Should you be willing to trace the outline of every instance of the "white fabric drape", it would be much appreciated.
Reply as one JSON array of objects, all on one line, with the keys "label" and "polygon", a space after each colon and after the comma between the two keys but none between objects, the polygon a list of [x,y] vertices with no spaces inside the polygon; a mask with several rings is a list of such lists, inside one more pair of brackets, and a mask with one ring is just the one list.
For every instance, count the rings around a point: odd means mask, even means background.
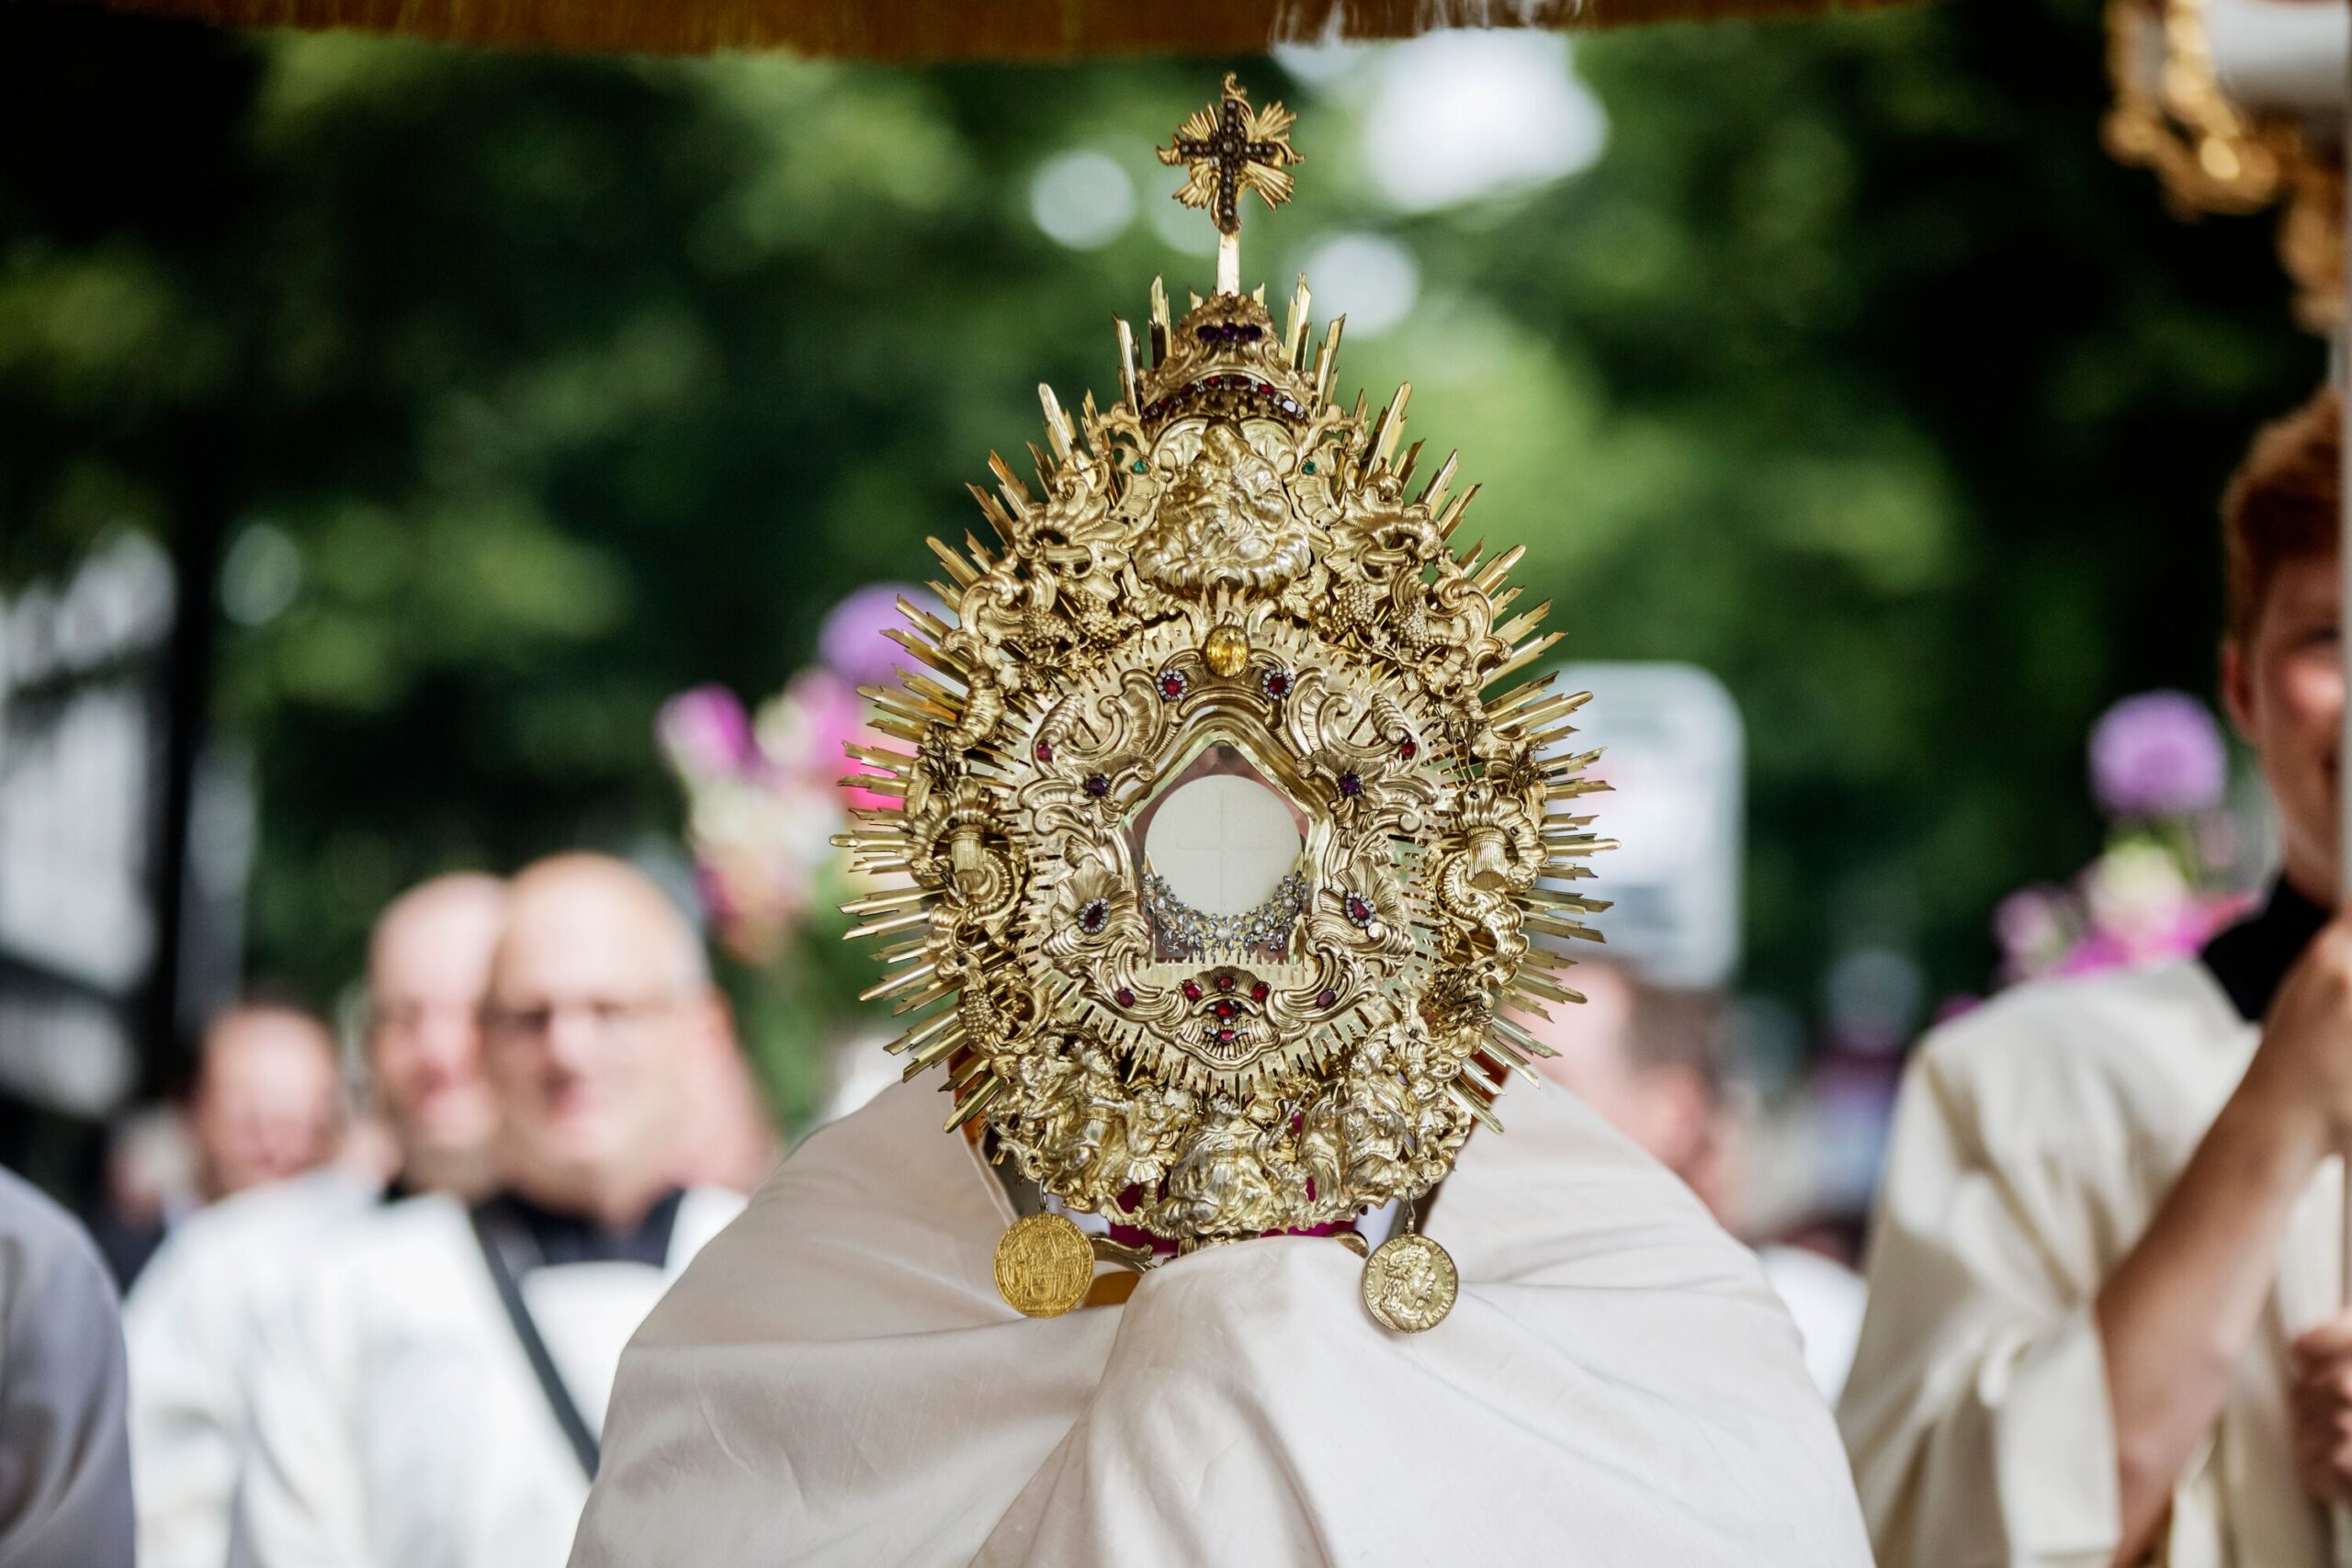
[{"label": "white fabric drape", "polygon": [[1012,1213],[998,1181],[962,1139],[940,1134],[938,1096],[905,1086],[809,1140],[696,1263],[640,1331],[623,1361],[602,1471],[572,1559],[575,1568],[765,1563],[1521,1563],[1838,1568],[1869,1561],[1845,1463],[1786,1315],[1748,1253],[1722,1232],[1688,1190],[1555,1086],[1515,1087],[1501,1104],[1509,1133],[1475,1136],[1430,1217],[1463,1277],[1453,1315],[1424,1336],[1396,1336],[1375,1326],[1360,1303],[1361,1261],[1332,1239],[1284,1238],[1209,1249],[1148,1273],[1126,1303],[1028,1322],[998,1299],[990,1254]]}]

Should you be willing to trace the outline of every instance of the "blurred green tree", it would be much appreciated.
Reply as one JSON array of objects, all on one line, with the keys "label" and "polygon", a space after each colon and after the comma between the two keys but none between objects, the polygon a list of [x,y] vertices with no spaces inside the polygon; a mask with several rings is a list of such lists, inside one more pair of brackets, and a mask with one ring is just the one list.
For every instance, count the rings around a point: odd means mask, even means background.
[{"label": "blurred green tree", "polygon": [[[0,6],[0,582],[53,566],[116,525],[170,536],[200,493],[230,515],[216,720],[256,747],[263,803],[250,962],[325,993],[353,973],[368,919],[390,892],[435,868],[673,835],[680,807],[649,739],[663,694],[705,679],[764,693],[809,654],[817,615],[862,580],[920,572],[922,534],[968,525],[963,482],[1034,435],[1039,378],[1070,397],[1113,384],[1108,316],[1140,317],[1148,277],[1204,284],[1208,268],[1136,221],[1092,251],[1063,249],[1030,218],[1031,178],[1054,153],[1093,148],[1125,170],[1148,207],[1170,186],[1149,149],[1218,79],[1202,62],[900,72],[757,59],[681,62],[541,58],[331,37],[227,36],[62,5]],[[1318,231],[1381,230],[1418,258],[1422,310],[1347,355],[1349,386],[1417,378],[1414,434],[1462,448],[1485,533],[1527,538],[1534,591],[1556,595],[1576,658],[1690,658],[1721,672],[1746,710],[1754,758],[1749,983],[1803,1010],[1837,951],[1875,941],[1918,952],[1939,989],[1982,982],[1992,900],[2086,859],[2098,829],[2080,787],[2082,735],[2103,702],[2153,683],[2208,686],[2217,598],[2210,504],[2245,434],[2317,381],[2322,349],[2295,333],[2262,224],[2175,225],[2146,176],[2109,164],[2095,137],[2104,96],[2095,0],[2043,0],[1772,27],[1674,28],[1580,42],[1575,59],[1609,113],[1610,149],[1591,171],[1538,191],[1407,218],[1381,203],[1352,140],[1359,106],[1337,91],[1304,120],[1302,201],[1252,231],[1245,271],[1282,283]],[[762,1046],[795,1113],[817,1092],[805,1028],[784,1012]],[[1262,61],[1244,67],[1262,96],[1314,96]]]}]

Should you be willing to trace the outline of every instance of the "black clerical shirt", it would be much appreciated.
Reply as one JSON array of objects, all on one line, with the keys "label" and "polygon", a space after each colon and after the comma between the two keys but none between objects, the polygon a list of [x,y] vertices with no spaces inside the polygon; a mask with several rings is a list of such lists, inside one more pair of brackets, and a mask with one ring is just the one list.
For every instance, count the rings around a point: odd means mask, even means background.
[{"label": "black clerical shirt", "polygon": [[2275,883],[2261,910],[2211,938],[2199,956],[2243,1019],[2259,1022],[2266,1015],[2288,971],[2331,917],[2331,912],[2301,895],[2282,879]]},{"label": "black clerical shirt", "polygon": [[673,1190],[652,1205],[642,1219],[632,1226],[615,1228],[586,1216],[556,1213],[510,1191],[487,1200],[481,1208],[498,1223],[497,1235],[527,1238],[528,1247],[511,1249],[523,1255],[511,1260],[522,1269],[594,1262],[635,1262],[661,1269],[666,1262],[684,1191]]}]

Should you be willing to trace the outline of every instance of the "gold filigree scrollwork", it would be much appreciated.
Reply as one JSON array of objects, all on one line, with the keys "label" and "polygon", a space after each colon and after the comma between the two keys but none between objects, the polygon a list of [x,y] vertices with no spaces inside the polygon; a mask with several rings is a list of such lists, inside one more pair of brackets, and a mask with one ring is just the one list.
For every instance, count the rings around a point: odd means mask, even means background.
[{"label": "gold filigree scrollwork", "polygon": [[[910,606],[902,644],[922,667],[901,690],[876,690],[879,729],[913,750],[852,753],[905,784],[896,809],[860,810],[843,840],[880,889],[851,904],[860,936],[901,933],[879,986],[912,1021],[897,1043],[910,1075],[945,1065],[957,1122],[985,1123],[996,1151],[1068,1206],[1106,1214],[1184,1247],[1324,1225],[1427,1191],[1492,1110],[1498,1080],[1541,1049],[1509,1015],[1563,998],[1564,941],[1593,934],[1573,917],[1604,907],[1577,892],[1599,840],[1575,809],[1584,759],[1562,752],[1576,702],[1525,671],[1555,640],[1537,631],[1544,608],[1510,615],[1514,549],[1492,557],[1451,544],[1473,491],[1455,490],[1453,459],[1424,475],[1403,438],[1405,391],[1374,417],[1329,401],[1339,333],[1312,341],[1304,283],[1280,332],[1259,298],[1229,289],[1174,321],[1156,288],[1146,363],[1123,323],[1118,399],[1071,418],[1048,390],[1034,485],[999,458],[978,502],[994,537],[938,543],[944,615]],[[1172,792],[1218,772],[1264,786],[1304,828],[1287,889],[1304,909],[1295,919],[1190,922],[1193,943],[1159,942],[1143,897],[1144,831]]]}]

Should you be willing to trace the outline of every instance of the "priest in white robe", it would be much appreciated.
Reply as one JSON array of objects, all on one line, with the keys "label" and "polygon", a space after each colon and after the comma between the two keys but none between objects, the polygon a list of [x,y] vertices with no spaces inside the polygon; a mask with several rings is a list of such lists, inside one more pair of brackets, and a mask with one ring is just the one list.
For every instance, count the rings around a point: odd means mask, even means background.
[{"label": "priest in white robe", "polygon": [[1275,1237],[1205,1249],[1148,1272],[1127,1298],[1036,1321],[1008,1307],[992,1282],[991,1251],[1016,1211],[1009,1186],[964,1138],[941,1136],[939,1095],[904,1085],[810,1138],[649,1319],[625,1359],[605,1462],[572,1559],[576,1568],[794,1563],[1351,1563],[1576,1562],[1582,1564],[1839,1568],[1869,1562],[1845,1464],[1788,1318],[1749,1256],[1684,1187],[1555,1086],[1516,1086],[1501,1101],[1507,1134],[1476,1134],[1429,1210],[1426,1228],[1456,1260],[1461,1296],[1445,1322],[1410,1337],[1380,1328],[1363,1308],[1361,1258],[1331,1237]]},{"label": "priest in white robe", "polygon": [[687,1260],[742,1204],[731,1192],[676,1188],[678,1133],[695,1066],[706,1053],[733,1048],[725,1006],[711,987],[698,942],[661,891],[630,867],[601,856],[570,855],[539,863],[515,878],[483,1009],[483,1065],[503,1120],[493,1143],[499,1190],[472,1207],[446,1193],[412,1198],[368,1216],[323,1255],[274,1336],[260,1366],[229,1560],[250,1568],[553,1568],[563,1562],[594,1468],[605,1406],[622,1345]]},{"label": "priest in white robe", "polygon": [[[140,1559],[150,1568],[219,1568],[225,1562],[239,1456],[250,1414],[248,1392],[266,1325],[281,1312],[321,1246],[386,1200],[383,1181],[346,1165],[335,1164],[209,1205],[179,1225],[139,1279],[123,1309],[130,1367],[130,1428],[140,1517]],[[378,920],[368,946],[367,1057],[372,1106],[382,1116],[402,1157],[394,1190],[477,1192],[485,1185],[494,1111],[480,1066],[477,1019],[503,914],[504,885],[484,874],[436,877],[394,900]]]},{"label": "priest in white robe", "polygon": [[2352,1139],[2352,929],[2328,914],[2337,879],[2337,749],[2346,696],[2338,653],[2338,408],[2325,396],[2263,436],[2224,503],[2230,613],[2222,685],[2233,721],[2257,750],[2281,826],[2283,876],[2257,918],[2218,937],[2200,957],[2132,973],[2020,987],[1932,1034],[1917,1051],[1902,1089],[1869,1265],[1870,1306],[1840,1413],[1879,1560],[1886,1568],[2163,1562],[2177,1568],[2317,1568],[2330,1561],[2324,1502],[2352,1500],[2352,1325],[2340,1295],[2342,1151]]},{"label": "priest in white robe", "polygon": [[134,1561],[132,1490],[124,1421],[125,1356],[111,1279],[85,1231],[56,1204],[11,1173],[0,1169],[0,1565],[130,1568]]}]

